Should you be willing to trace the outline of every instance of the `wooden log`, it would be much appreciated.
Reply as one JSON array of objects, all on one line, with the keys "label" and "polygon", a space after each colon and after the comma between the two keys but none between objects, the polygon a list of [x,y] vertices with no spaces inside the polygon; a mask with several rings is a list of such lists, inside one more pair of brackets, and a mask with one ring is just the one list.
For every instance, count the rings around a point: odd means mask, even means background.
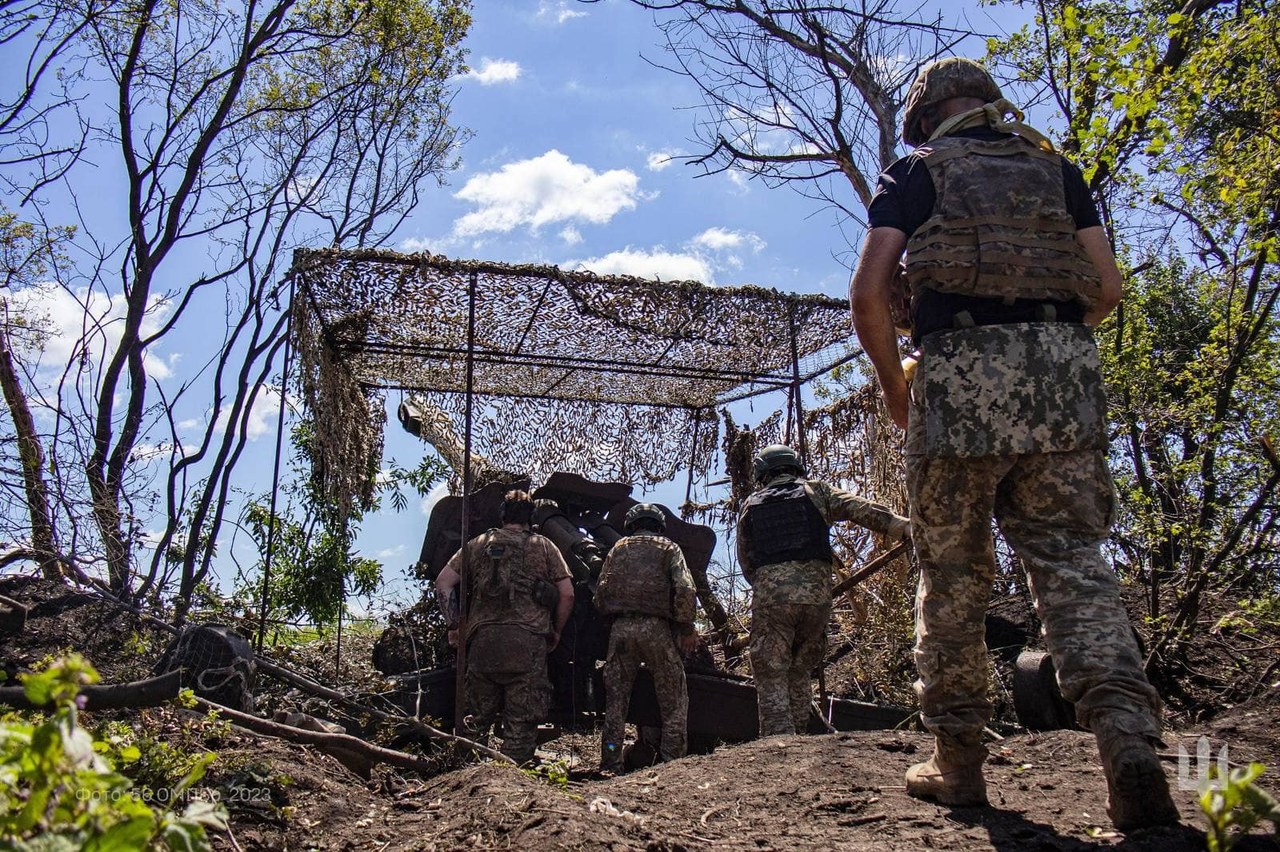
[{"label": "wooden log", "polygon": [[23,631],[29,610],[27,606],[18,601],[0,594],[0,633],[15,634]]},{"label": "wooden log", "polygon": [[832,591],[833,598],[845,593],[864,580],[872,576],[887,566],[906,551],[910,544],[909,539],[903,539],[886,552],[874,558],[849,577],[834,587]]},{"label": "wooden log", "polygon": [[[90,710],[151,707],[160,705],[177,697],[181,687],[181,671],[175,671],[156,677],[127,683],[87,685],[79,692],[85,699],[84,708]],[[0,687],[0,703],[22,710],[40,709],[48,705],[36,705],[28,700],[22,686]]]},{"label": "wooden log", "polygon": [[406,753],[373,745],[356,737],[343,734],[321,732],[294,727],[237,711],[216,703],[196,698],[197,707],[206,711],[215,711],[223,718],[254,733],[317,746],[327,751],[357,755],[372,764],[383,763],[432,775],[439,773],[440,767],[437,763]]},{"label": "wooden log", "polygon": [[416,718],[385,712],[359,702],[281,666],[275,664],[260,657],[255,657],[259,669],[318,697],[333,701],[355,712],[367,714],[382,721],[407,725],[419,733],[431,738],[453,743],[467,748],[479,754],[507,763],[514,763],[512,759],[495,750],[467,738],[447,733]]}]

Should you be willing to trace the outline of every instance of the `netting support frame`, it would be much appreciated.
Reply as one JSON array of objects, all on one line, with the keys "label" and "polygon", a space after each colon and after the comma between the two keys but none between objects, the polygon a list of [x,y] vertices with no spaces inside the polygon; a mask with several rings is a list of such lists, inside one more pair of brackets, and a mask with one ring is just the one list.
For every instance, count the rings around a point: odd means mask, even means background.
[{"label": "netting support frame", "polygon": [[465,370],[465,401],[461,531],[462,577],[458,585],[459,615],[456,652],[455,734],[463,737],[467,706],[465,685],[466,665],[466,643],[470,569],[469,560],[471,530],[472,496],[472,455],[474,400],[474,374],[476,331],[476,300],[478,284],[477,273],[474,269],[468,277],[468,319]]},{"label": "netting support frame", "polygon": [[[792,363],[792,381],[790,387],[790,394],[792,398],[792,404],[790,408],[794,411],[796,447],[802,460],[807,461],[807,445],[804,421],[804,412],[801,394],[803,382],[801,377],[796,324],[795,306],[792,305],[789,312],[789,321],[790,343]],[[790,424],[788,424],[788,432],[790,432]]]},{"label": "netting support frame", "polygon": [[276,512],[282,464],[283,442],[286,408],[286,395],[292,351],[293,302],[296,295],[296,278],[290,275],[288,310],[284,331],[284,353],[279,392],[280,396],[273,467],[269,522],[264,560],[260,611],[255,651],[262,653],[269,607],[270,584],[275,546]]}]

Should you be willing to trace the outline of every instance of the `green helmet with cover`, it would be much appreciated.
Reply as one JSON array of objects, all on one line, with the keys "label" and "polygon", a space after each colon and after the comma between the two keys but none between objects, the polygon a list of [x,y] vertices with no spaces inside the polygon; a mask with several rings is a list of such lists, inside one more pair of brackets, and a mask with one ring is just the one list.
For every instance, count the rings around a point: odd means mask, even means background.
[{"label": "green helmet with cover", "polygon": [[920,69],[908,92],[903,113],[902,138],[909,145],[916,148],[929,140],[920,125],[925,113],[930,106],[952,98],[969,97],[981,99],[985,103],[992,103],[1004,97],[1001,90],[989,73],[981,64],[963,57],[949,57],[930,62]]},{"label": "green helmet with cover", "polygon": [[804,467],[796,450],[784,445],[770,445],[760,450],[756,455],[753,461],[753,473],[758,484],[765,482],[780,472],[791,470],[802,477],[805,473]]},{"label": "green helmet with cover", "polygon": [[654,503],[641,502],[631,507],[625,515],[624,524],[625,531],[629,533],[642,521],[647,520],[654,522],[660,530],[665,529],[666,517],[662,509]]}]

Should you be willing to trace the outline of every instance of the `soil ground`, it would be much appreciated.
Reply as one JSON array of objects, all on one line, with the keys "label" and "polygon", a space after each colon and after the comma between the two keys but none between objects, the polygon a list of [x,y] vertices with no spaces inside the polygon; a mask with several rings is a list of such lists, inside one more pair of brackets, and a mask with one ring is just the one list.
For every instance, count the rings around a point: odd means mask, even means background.
[{"label": "soil ground", "polygon": [[[214,838],[215,848],[253,850],[622,849],[1077,850],[1112,848],[1162,852],[1204,849],[1195,791],[1174,789],[1184,826],[1120,836],[1111,829],[1104,810],[1105,784],[1091,736],[1073,731],[1013,735],[993,743],[987,774],[992,800],[990,808],[945,808],[909,798],[901,781],[906,767],[928,755],[930,739],[923,733],[883,731],[763,739],[610,778],[595,774],[596,737],[589,732],[564,735],[543,745],[539,756],[568,765],[568,779],[559,782],[496,764],[469,765],[425,779],[379,766],[367,780],[315,749],[224,728],[210,734],[197,726],[192,748],[209,747],[219,754],[207,777],[232,812],[231,832]],[[26,632],[2,641],[0,663],[13,670],[73,646],[115,681],[144,676],[165,640],[103,602],[43,584],[2,582],[4,592],[34,605]],[[1252,698],[1168,737],[1167,770],[1176,789],[1179,744],[1194,755],[1198,736],[1210,737],[1214,750],[1227,743],[1233,764],[1258,760],[1271,767],[1261,785],[1276,794],[1280,764],[1280,686],[1267,686]],[[159,737],[172,728],[175,743],[190,735],[192,722],[169,710],[149,710],[139,720]],[[1276,840],[1256,833],[1238,842],[1237,850],[1280,849]],[[275,686],[263,703],[281,707],[301,698]]]}]

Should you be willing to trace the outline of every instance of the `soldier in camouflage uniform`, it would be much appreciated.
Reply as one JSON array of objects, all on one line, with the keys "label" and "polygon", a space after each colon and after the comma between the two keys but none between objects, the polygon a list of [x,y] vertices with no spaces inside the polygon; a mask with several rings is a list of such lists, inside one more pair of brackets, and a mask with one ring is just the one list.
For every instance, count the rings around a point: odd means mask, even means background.
[{"label": "soldier in camouflage uniform", "polygon": [[661,508],[652,503],[639,503],[628,510],[623,527],[628,535],[611,549],[602,569],[594,599],[595,606],[612,622],[604,674],[606,696],[606,716],[602,739],[601,771],[619,773],[622,768],[622,748],[628,705],[639,665],[643,663],[652,673],[662,721],[660,753],[665,762],[686,755],[688,699],[685,674],[680,652],[689,653],[696,648],[698,637],[694,626],[695,586],[679,546],[663,536],[666,518]]},{"label": "soldier in camouflage uniform", "polygon": [[737,554],[744,576],[753,587],[750,656],[757,692],[760,736],[806,732],[812,700],[811,675],[825,653],[826,631],[831,612],[833,556],[829,540],[830,524],[845,520],[898,539],[909,535],[910,523],[885,507],[819,481],[806,480],[800,457],[789,447],[774,445],[762,449],[753,462],[758,489],[745,501],[737,526]]},{"label": "soldier in camouflage uniform", "polygon": [[[908,94],[902,138],[916,149],[882,174],[870,211],[870,228],[850,291],[857,335],[875,367],[889,413],[907,431],[905,447],[913,538],[922,569],[917,604],[917,686],[924,723],[937,739],[933,756],[907,771],[908,793],[954,805],[986,804],[981,729],[991,717],[983,620],[995,574],[991,517],[1023,562],[1064,698],[1075,703],[1078,721],[1096,733],[1109,790],[1108,813],[1121,831],[1179,820],[1152,744],[1158,742],[1160,699],[1148,682],[1112,571],[1101,555],[1116,503],[1107,465],[1104,396],[1097,351],[1088,327],[1100,321],[1120,302],[1121,278],[1082,174],[1026,124],[981,65],[964,59],[945,59],[923,67]],[[905,248],[913,340],[922,352],[910,387],[904,376],[891,317],[892,283]]]},{"label": "soldier in camouflage uniform", "polygon": [[501,751],[521,765],[534,759],[537,727],[549,711],[550,693],[546,656],[555,648],[572,609],[574,597],[571,575],[561,554],[551,541],[529,530],[534,505],[525,491],[507,492],[501,510],[502,526],[479,535],[453,556],[434,581],[454,643],[459,623],[455,592],[460,583],[466,583],[467,610],[465,614],[466,667],[464,682],[467,712],[459,728],[462,735],[484,742],[492,725],[501,717],[503,741]]}]

